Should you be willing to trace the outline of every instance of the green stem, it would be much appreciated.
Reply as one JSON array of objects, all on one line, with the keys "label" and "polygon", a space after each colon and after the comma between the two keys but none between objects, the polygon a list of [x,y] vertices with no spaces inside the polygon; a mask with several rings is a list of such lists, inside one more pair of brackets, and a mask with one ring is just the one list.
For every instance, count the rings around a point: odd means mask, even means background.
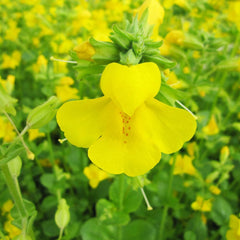
[{"label": "green stem", "polygon": [[53,167],[55,163],[54,157],[54,154],[53,149],[51,137],[49,132],[47,133],[47,137],[49,148],[50,157],[50,161],[52,165]]},{"label": "green stem", "polygon": [[[126,177],[122,174],[118,177],[120,177],[119,186],[120,192],[119,201],[120,199],[119,204],[119,211],[122,211],[123,207],[123,203],[124,191],[123,193],[124,189],[124,177]],[[122,226],[120,225],[118,225],[117,230],[117,238],[118,240],[122,240]]]},{"label": "green stem", "polygon": [[169,182],[168,184],[167,199],[166,203],[163,209],[163,212],[160,225],[159,231],[159,235],[158,239],[164,240],[164,230],[166,218],[168,211],[169,207],[168,202],[171,196],[172,190],[173,174],[175,166],[176,161],[176,157],[177,155],[176,153],[173,157],[173,161],[170,174]]},{"label": "green stem", "polygon": [[7,185],[10,193],[13,199],[17,209],[22,221],[22,227],[24,231],[25,229],[26,231],[28,214],[24,204],[23,200],[19,186],[18,180],[15,178],[13,178],[10,172],[9,168],[7,164],[6,164],[1,167],[4,178]]},{"label": "green stem", "polygon": [[61,227],[58,239],[59,240],[63,239],[62,238],[64,229],[62,228]]}]

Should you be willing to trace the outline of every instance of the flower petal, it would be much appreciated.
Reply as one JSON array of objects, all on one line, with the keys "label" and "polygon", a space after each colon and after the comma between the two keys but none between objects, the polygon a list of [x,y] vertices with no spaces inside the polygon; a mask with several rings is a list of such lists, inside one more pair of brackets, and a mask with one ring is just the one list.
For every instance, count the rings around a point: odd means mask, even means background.
[{"label": "flower petal", "polygon": [[155,63],[149,62],[131,66],[122,65],[117,63],[112,63],[107,66],[104,71],[101,78],[101,88],[105,96],[107,96],[111,98],[115,104],[119,106],[122,110],[130,116],[132,116],[136,109],[147,99],[155,96],[159,90],[161,82],[161,77],[160,72],[158,67]]},{"label": "flower petal", "polygon": [[117,174],[124,173],[129,176],[135,176],[144,174],[156,165],[159,161],[161,157],[161,153],[156,145],[150,139],[146,138],[142,138],[141,131],[142,129],[135,128],[135,120],[136,122],[135,113],[129,126],[132,129],[128,131],[130,132],[124,134],[124,126],[127,127],[122,123],[122,119],[120,114],[117,110],[113,113],[115,116],[111,125],[104,133],[102,137],[97,140],[89,149],[88,154],[92,162],[101,168],[105,171],[113,174]]},{"label": "flower petal", "polygon": [[134,124],[140,125],[136,127],[142,130],[142,137],[150,139],[156,144],[161,152],[169,154],[178,151],[183,145],[187,141],[191,139],[195,132],[196,128],[196,122],[194,118],[190,113],[185,110],[169,106],[155,99],[150,99],[141,107],[139,109],[136,113],[138,121]]},{"label": "flower petal", "polygon": [[101,136],[106,125],[106,109],[108,109],[111,103],[110,99],[106,97],[100,97],[102,98],[71,101],[66,103],[61,106],[57,113],[57,121],[61,129],[70,143],[76,146],[81,147],[87,148]]}]

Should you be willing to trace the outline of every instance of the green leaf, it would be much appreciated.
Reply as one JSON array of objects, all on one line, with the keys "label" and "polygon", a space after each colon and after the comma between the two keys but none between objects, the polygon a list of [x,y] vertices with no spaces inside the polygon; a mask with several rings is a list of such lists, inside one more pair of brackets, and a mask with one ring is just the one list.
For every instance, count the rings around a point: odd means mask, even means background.
[{"label": "green leaf", "polygon": [[97,218],[93,218],[84,223],[81,229],[81,235],[83,239],[84,240],[116,240],[115,235],[115,227],[101,223]]},{"label": "green leaf", "polygon": [[152,56],[150,55],[143,55],[143,61],[146,62],[154,62],[160,67],[158,68],[165,70],[163,69],[173,68],[176,64],[176,63],[164,57],[159,55]]},{"label": "green leaf", "polygon": [[196,236],[194,232],[190,231],[188,231],[184,233],[184,240],[196,240]]},{"label": "green leaf", "polygon": [[192,218],[187,224],[186,228],[186,232],[189,231],[193,232],[195,234],[196,238],[196,240],[200,240],[207,239],[207,230],[206,226],[203,222],[201,218],[201,217],[200,213],[196,213]]},{"label": "green leaf", "polygon": [[134,240],[132,239],[141,240],[155,240],[156,238],[156,230],[149,222],[142,220],[135,220],[123,228],[123,238],[121,239],[128,240]]},{"label": "green leaf", "polygon": [[123,212],[118,211],[115,205],[107,200],[105,199],[100,199],[97,204],[96,206],[97,216],[99,220],[105,224],[120,225],[125,225],[129,222],[130,218],[129,215]]},{"label": "green leaf", "polygon": [[54,217],[53,219],[44,221],[43,223],[42,221],[42,225],[41,223],[43,230],[44,234],[49,237],[55,237],[59,235],[59,230],[57,226],[54,221]]},{"label": "green leaf", "polygon": [[233,211],[230,204],[223,198],[223,197],[220,196],[216,197],[213,203],[213,205],[212,210],[210,214],[211,218],[216,224],[221,225],[228,224],[229,218],[228,220],[229,216],[233,213]]},{"label": "green leaf", "polygon": [[55,176],[54,175],[49,173],[50,174],[43,174],[40,179],[41,184],[46,187],[46,188],[51,189],[54,187],[55,180]]},{"label": "green leaf", "polygon": [[132,188],[132,184],[130,184],[131,179],[128,178],[124,175],[120,175],[119,177],[115,179],[114,183],[112,184],[110,188],[109,193],[110,198],[117,207],[121,210],[127,213],[134,212],[140,205],[142,200],[142,196],[140,192],[141,191],[137,191]]}]

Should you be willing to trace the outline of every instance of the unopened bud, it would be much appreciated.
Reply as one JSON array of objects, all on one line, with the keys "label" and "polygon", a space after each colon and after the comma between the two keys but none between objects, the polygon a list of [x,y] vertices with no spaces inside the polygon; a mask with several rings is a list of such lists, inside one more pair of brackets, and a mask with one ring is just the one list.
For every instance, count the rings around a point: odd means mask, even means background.
[{"label": "unopened bud", "polygon": [[135,65],[139,63],[141,59],[141,56],[136,56],[131,48],[128,52],[124,53],[120,52],[120,63],[126,65]]},{"label": "unopened bud", "polygon": [[229,150],[228,146],[225,146],[221,149],[220,154],[220,162],[223,164],[226,162],[229,156]]},{"label": "unopened bud", "polygon": [[21,158],[18,156],[8,162],[9,172],[10,170],[11,175],[15,178],[16,178],[20,175],[22,164]]},{"label": "unopened bud", "polygon": [[55,221],[57,225],[60,229],[64,229],[68,224],[70,220],[70,216],[69,207],[67,204],[66,200],[65,199],[61,199],[59,202],[58,208],[55,215]]},{"label": "unopened bud", "polygon": [[217,69],[224,71],[235,71],[240,72],[240,58],[231,58],[220,62],[217,66]]},{"label": "unopened bud", "polygon": [[37,128],[39,128],[45,125],[46,124],[55,116],[57,109],[56,109],[59,104],[59,101],[57,97],[53,96],[50,99],[41,105],[33,109],[29,114],[27,118],[27,126],[32,129]]}]

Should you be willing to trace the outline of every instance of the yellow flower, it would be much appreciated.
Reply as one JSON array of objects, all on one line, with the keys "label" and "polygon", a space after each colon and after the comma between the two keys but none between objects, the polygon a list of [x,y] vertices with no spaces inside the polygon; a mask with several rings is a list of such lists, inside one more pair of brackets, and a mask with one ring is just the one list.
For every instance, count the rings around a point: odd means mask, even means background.
[{"label": "yellow flower", "polygon": [[208,135],[214,135],[218,133],[219,131],[219,129],[215,119],[214,115],[213,115],[210,120],[208,124],[203,128],[203,132]]},{"label": "yellow flower", "polygon": [[185,74],[189,74],[190,72],[189,66],[188,68],[187,66],[183,68],[183,71]]},{"label": "yellow flower", "polygon": [[70,143],[79,147],[89,148],[88,154],[93,163],[105,171],[114,174],[124,173],[130,176],[135,176],[144,174],[152,168],[159,162],[162,152],[167,154],[178,151],[182,146],[184,142],[189,140],[193,135],[196,129],[196,122],[193,116],[185,110],[171,107],[156,100],[154,96],[158,93],[161,82],[160,72],[157,65],[150,62],[140,64],[131,66],[127,66],[116,63],[109,64],[102,73],[100,84],[104,96],[96,99],[88,99],[84,100],[67,102],[57,111],[57,121],[61,129]]},{"label": "yellow flower", "polygon": [[233,215],[230,215],[230,220],[229,225],[230,229],[227,231],[226,235],[226,239],[229,240],[239,240],[240,238],[240,220],[237,216]]},{"label": "yellow flower", "polygon": [[7,233],[8,231],[8,237],[9,235],[10,239],[12,239],[17,236],[21,234],[21,230],[15,226],[11,223],[13,219],[9,213],[8,215],[8,222],[7,220],[4,224],[4,229]]},{"label": "yellow flower", "polygon": [[0,117],[0,138],[3,138],[3,142],[6,143],[10,142],[15,138],[16,134],[16,133],[13,127],[9,121],[8,123],[8,120],[3,119],[5,118]]},{"label": "yellow flower", "polygon": [[14,205],[12,201],[13,200],[8,200],[3,204],[2,209],[2,215],[4,215],[6,213],[10,212],[11,208],[12,209]]},{"label": "yellow flower", "polygon": [[97,187],[101,181],[109,177],[109,174],[108,174],[104,171],[100,169],[93,164],[88,165],[90,166],[84,168],[83,172],[85,176],[89,179],[89,183],[92,188],[97,188]]},{"label": "yellow flower", "polygon": [[188,143],[187,146],[187,152],[192,158],[194,155],[196,144],[196,142],[190,142],[192,143]]},{"label": "yellow flower", "polygon": [[45,133],[39,132],[39,129],[30,129],[28,130],[29,138],[28,136],[29,141],[32,141],[36,139],[37,138],[44,137],[45,135]]},{"label": "yellow flower", "polygon": [[11,21],[10,19],[9,25],[6,31],[5,35],[5,39],[13,41],[16,41],[18,37],[20,30],[21,29],[16,27],[17,23],[15,21]]},{"label": "yellow flower", "polygon": [[229,5],[229,9],[228,7],[227,14],[228,20],[234,22],[236,25],[239,31],[240,29],[240,2],[238,1],[233,1],[228,3]]},{"label": "yellow flower", "polygon": [[206,212],[210,212],[212,208],[212,201],[211,199],[205,200],[200,196],[197,196],[197,197],[196,201],[191,204],[192,209],[196,211]]},{"label": "yellow flower", "polygon": [[179,30],[173,30],[167,34],[165,38],[166,41],[171,44],[175,44],[181,46],[183,45],[184,37],[185,39],[183,31]]},{"label": "yellow flower", "polygon": [[171,86],[172,88],[179,89],[183,88],[186,84],[181,80],[179,80],[174,72],[170,72],[169,76],[168,77],[167,84]]},{"label": "yellow flower", "polygon": [[213,185],[212,184],[209,188],[209,189],[213,194],[218,195],[222,192],[221,191],[217,186]]},{"label": "yellow flower", "polygon": [[[178,154],[176,158],[176,160],[173,174],[176,175],[181,174],[185,174],[194,175],[196,173],[196,169],[195,168],[192,164],[192,161],[193,159],[186,155],[182,156],[183,155]],[[170,164],[172,164],[173,160],[171,157]]]},{"label": "yellow flower", "polygon": [[56,86],[55,91],[57,96],[62,102],[73,99],[79,99],[79,96],[77,95],[78,91],[76,88],[69,87],[74,83],[74,80],[72,78],[68,77],[64,77],[62,78],[61,78],[58,86]]},{"label": "yellow flower", "polygon": [[193,58],[197,59],[201,57],[200,54],[200,52],[198,51],[193,51]]},{"label": "yellow flower", "polygon": [[77,46],[73,49],[77,54],[80,60],[81,59],[91,61],[92,61],[91,57],[95,54],[95,50],[89,42],[90,41],[86,41]]},{"label": "yellow flower", "polygon": [[40,55],[39,57],[38,55],[37,63],[33,65],[33,68],[34,72],[38,73],[39,72],[42,70],[42,71],[46,71],[46,66],[47,68],[48,61],[45,57],[44,55]]},{"label": "yellow flower", "polygon": [[158,0],[145,0],[142,5],[138,8],[136,12],[138,13],[139,18],[141,17],[144,11],[148,8],[148,24],[150,25],[154,25],[153,34],[153,35],[155,38],[158,34],[158,29],[161,24],[162,24],[164,17],[164,9]]},{"label": "yellow flower", "polygon": [[1,80],[1,76],[0,78],[0,82],[8,94],[11,94],[13,90],[15,82],[15,76],[11,75],[8,75],[6,80]]},{"label": "yellow flower", "polygon": [[19,51],[15,50],[12,54],[11,56],[7,55],[8,54],[3,53],[3,62],[1,66],[3,69],[8,68],[14,69],[18,66],[19,66],[21,58],[21,53]]}]

